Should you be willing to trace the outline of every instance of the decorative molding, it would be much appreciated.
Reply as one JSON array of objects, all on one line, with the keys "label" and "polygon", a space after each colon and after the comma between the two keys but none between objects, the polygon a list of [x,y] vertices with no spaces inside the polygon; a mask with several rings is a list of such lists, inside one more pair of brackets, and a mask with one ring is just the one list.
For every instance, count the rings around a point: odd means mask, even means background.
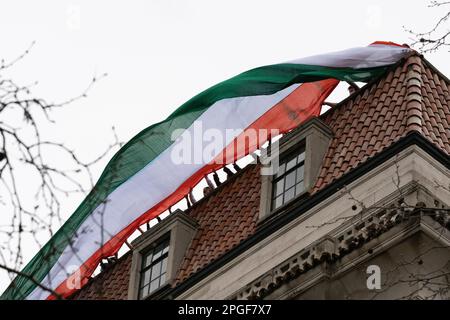
[{"label": "decorative molding", "polygon": [[[392,237],[397,239],[410,233],[408,227],[422,230],[442,241],[449,241],[450,219],[450,208],[431,195],[427,190],[413,182],[398,190],[396,199],[391,196],[391,201],[382,207],[378,204],[364,210],[344,223],[333,232],[316,241],[280,264],[259,277],[229,297],[229,299],[248,300],[263,299],[285,284],[317,267],[321,266],[320,271],[315,273],[310,277],[306,276],[303,282],[296,287],[301,287],[300,291],[305,290],[325,277],[331,277],[355,265],[354,259],[336,269],[335,265],[355,250],[386,233],[396,226],[403,225],[407,230]],[[431,225],[433,220],[447,230],[445,236],[442,231],[436,231],[436,225]],[[389,245],[383,242],[380,246],[385,248]],[[385,198],[379,203],[387,203]],[[413,205],[407,201],[415,201]]]}]

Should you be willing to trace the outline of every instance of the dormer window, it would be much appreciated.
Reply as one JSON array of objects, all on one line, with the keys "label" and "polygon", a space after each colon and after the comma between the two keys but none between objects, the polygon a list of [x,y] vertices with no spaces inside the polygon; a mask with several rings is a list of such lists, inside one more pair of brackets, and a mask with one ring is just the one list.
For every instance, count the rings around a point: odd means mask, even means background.
[{"label": "dormer window", "polygon": [[272,209],[277,209],[297,196],[304,192],[305,188],[304,181],[304,176],[305,148],[301,147],[288,155],[280,162],[277,172],[274,176],[272,182],[273,186],[272,205]]},{"label": "dormer window", "polygon": [[198,226],[196,221],[181,210],[176,211],[145,232],[131,243],[133,247],[133,254],[131,266],[130,281],[128,291],[128,298],[132,300],[139,299],[158,299],[163,296],[166,291],[170,289],[187,249],[191,242],[196,232]]},{"label": "dormer window", "polygon": [[166,276],[167,270],[169,249],[170,243],[168,237],[167,239],[159,243],[153,248],[148,252],[143,255],[142,261],[141,280],[139,296],[141,300],[146,297],[152,293],[165,284],[166,280]]},{"label": "dormer window", "polygon": [[[261,183],[260,222],[267,221],[272,214],[283,212],[289,207],[299,201],[310,192],[316,182],[323,159],[331,139],[332,133],[328,127],[318,118],[313,118],[282,137],[279,142],[278,164],[278,170],[266,170],[271,174],[261,174]],[[273,150],[268,150],[261,160],[262,163],[272,169],[276,163],[269,161]],[[274,147],[270,144],[269,149]]]}]

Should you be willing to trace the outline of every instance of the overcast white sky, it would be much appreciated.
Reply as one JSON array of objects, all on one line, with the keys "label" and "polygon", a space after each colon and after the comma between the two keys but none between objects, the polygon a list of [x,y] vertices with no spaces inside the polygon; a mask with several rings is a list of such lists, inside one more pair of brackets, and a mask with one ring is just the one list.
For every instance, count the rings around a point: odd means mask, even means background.
[{"label": "overcast white sky", "polygon": [[[188,0],[106,1],[43,1],[3,0],[0,5],[0,58],[12,59],[22,52],[33,40],[37,42],[30,55],[13,69],[16,82],[25,83],[40,81],[34,91],[36,95],[57,101],[76,95],[84,89],[94,74],[108,73],[86,99],[73,104],[53,117],[58,123],[48,127],[46,133],[54,140],[62,142],[76,150],[81,157],[94,157],[112,141],[110,127],[115,125],[120,138],[125,141],[147,126],[163,119],[182,103],[206,88],[236,74],[254,67],[291,60],[304,56],[358,46],[363,46],[377,40],[386,40],[410,44],[409,36],[402,27],[411,27],[421,31],[430,28],[439,15],[439,9],[427,9],[428,1],[235,1]],[[425,56],[446,75],[450,75],[447,51]],[[81,201],[81,197],[73,197],[65,203],[65,217],[69,216]],[[0,293],[6,288],[9,278],[0,270]],[[27,259],[31,259],[35,249],[31,243],[25,252]],[[0,212],[0,223],[7,221],[8,212]]]}]

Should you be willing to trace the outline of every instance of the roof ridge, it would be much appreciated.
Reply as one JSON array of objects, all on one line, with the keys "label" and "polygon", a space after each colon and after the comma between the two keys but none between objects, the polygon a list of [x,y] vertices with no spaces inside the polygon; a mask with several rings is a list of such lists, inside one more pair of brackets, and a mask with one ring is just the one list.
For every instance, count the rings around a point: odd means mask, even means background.
[{"label": "roof ridge", "polygon": [[423,122],[423,115],[422,106],[423,102],[422,89],[423,84],[422,75],[423,66],[421,56],[415,54],[408,57],[405,62],[405,66],[407,70],[405,81],[406,89],[406,114],[407,118],[406,123],[407,127],[407,131],[417,131],[422,134]]}]

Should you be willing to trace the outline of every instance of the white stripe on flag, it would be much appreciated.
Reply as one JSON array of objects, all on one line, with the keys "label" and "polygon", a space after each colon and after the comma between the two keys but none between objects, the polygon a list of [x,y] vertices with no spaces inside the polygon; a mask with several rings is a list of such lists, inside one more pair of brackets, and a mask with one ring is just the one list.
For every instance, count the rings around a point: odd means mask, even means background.
[{"label": "white stripe on flag", "polygon": [[398,62],[404,55],[406,51],[411,51],[411,49],[397,46],[390,46],[374,44],[366,47],[353,48],[345,50],[327,53],[298,59],[286,63],[312,65],[330,67],[365,68],[370,68],[388,65]]}]

